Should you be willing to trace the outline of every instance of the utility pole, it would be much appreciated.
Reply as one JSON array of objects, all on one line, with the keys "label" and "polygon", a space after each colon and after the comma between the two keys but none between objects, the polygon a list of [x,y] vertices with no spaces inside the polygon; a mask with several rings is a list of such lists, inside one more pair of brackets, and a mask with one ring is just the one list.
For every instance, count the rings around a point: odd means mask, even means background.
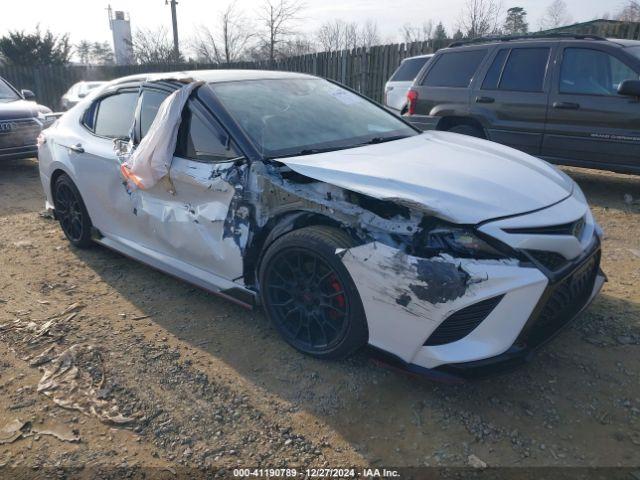
[{"label": "utility pole", "polygon": [[170,3],[171,7],[172,21],[173,30],[174,52],[175,61],[177,62],[180,58],[179,45],[176,7],[178,3],[177,0],[165,0],[165,5]]}]

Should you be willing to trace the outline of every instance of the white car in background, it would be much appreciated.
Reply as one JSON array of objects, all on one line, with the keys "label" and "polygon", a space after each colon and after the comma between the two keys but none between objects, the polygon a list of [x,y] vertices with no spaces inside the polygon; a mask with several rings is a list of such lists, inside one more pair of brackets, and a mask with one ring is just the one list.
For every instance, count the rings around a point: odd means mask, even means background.
[{"label": "white car in background", "polygon": [[424,55],[416,56],[404,59],[386,84],[385,88],[384,105],[400,113],[401,113],[407,103],[407,94],[416,77],[421,70],[433,56],[433,54],[428,54]]},{"label": "white car in background", "polygon": [[[262,306],[284,339],[296,349],[319,358],[341,358],[368,344],[407,370],[444,379],[473,377],[520,364],[591,302],[605,281],[599,266],[602,234],[577,183],[554,166],[512,148],[468,136],[438,131],[422,132],[375,103],[335,83],[308,75],[288,72],[215,70],[179,73],[193,90],[176,122],[181,119],[174,150],[158,152],[168,170],[157,184],[135,188],[121,177],[123,159],[113,149],[130,135],[134,145],[146,136],[158,139],[178,126],[159,130],[168,105],[183,92],[186,85],[163,74],[127,77],[113,82],[66,114],[39,138],[39,170],[47,202],[70,242],[78,248],[101,244],[243,305]],[[152,124],[162,103],[160,121]]]},{"label": "white car in background", "polygon": [[91,91],[108,83],[105,81],[82,81],[75,84],[62,96],[60,101],[62,110],[68,110],[77,104],[81,100],[87,96]]}]

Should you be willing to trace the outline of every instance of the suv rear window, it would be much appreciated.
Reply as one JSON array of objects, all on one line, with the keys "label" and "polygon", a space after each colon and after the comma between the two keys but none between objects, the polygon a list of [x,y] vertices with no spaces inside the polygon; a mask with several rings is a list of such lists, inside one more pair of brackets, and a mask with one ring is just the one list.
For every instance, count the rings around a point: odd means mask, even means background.
[{"label": "suv rear window", "polygon": [[407,59],[401,63],[401,64],[390,79],[389,81],[413,81],[427,61],[431,58],[429,57],[424,57],[420,58]]},{"label": "suv rear window", "polygon": [[478,67],[487,53],[486,49],[462,51],[442,54],[435,60],[436,62],[430,70],[421,85],[439,87],[456,87],[465,88],[469,86],[470,82]]}]

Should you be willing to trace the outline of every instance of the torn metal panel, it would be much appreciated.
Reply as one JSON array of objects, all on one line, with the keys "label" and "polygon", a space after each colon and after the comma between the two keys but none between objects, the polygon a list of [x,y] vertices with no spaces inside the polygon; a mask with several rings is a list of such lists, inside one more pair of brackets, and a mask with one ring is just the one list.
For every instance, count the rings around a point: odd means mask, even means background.
[{"label": "torn metal panel", "polygon": [[418,212],[410,212],[398,209],[393,216],[386,218],[358,205],[357,200],[353,198],[354,193],[337,186],[302,177],[287,178],[290,170],[286,168],[278,169],[272,166],[256,165],[252,171],[253,189],[256,207],[256,221],[259,226],[265,225],[269,219],[281,213],[293,210],[304,210],[325,215],[336,221],[354,229],[363,240],[376,238],[376,235],[387,237],[391,243],[390,235],[411,235],[418,230],[423,214]]}]

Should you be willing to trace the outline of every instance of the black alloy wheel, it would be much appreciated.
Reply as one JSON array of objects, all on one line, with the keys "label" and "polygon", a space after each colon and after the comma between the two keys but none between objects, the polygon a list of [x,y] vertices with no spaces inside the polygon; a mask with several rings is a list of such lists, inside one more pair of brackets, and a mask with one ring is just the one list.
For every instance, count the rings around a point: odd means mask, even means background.
[{"label": "black alloy wheel", "polygon": [[356,289],[345,267],[335,254],[336,248],[350,247],[348,238],[342,232],[324,227],[308,227],[283,236],[267,251],[261,269],[261,290],[263,302],[268,315],[287,342],[299,350],[318,357],[336,358],[345,356],[366,343],[367,331],[362,305]]},{"label": "black alloy wheel", "polygon": [[56,179],[53,190],[53,196],[56,216],[67,239],[75,246],[80,248],[84,248],[91,245],[91,222],[87,211],[79,192],[76,187],[68,176],[63,174]]}]

